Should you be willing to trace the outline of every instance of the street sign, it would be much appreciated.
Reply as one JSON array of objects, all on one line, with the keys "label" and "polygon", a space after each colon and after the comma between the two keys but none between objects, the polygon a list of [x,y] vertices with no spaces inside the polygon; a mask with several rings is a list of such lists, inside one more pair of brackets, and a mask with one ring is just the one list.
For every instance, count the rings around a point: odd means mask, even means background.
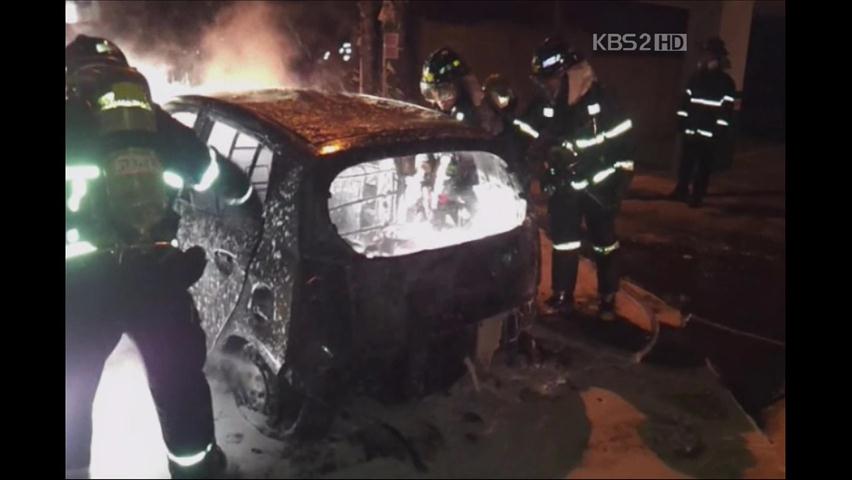
[{"label": "street sign", "polygon": [[383,39],[384,51],[383,49],[385,60],[398,59],[399,57],[399,33],[385,33]]}]

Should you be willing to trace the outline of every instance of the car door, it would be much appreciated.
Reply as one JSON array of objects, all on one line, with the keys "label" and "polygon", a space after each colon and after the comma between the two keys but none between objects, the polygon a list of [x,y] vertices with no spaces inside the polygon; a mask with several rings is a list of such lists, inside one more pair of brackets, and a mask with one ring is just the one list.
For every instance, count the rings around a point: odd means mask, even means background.
[{"label": "car door", "polygon": [[[208,263],[201,278],[191,289],[207,335],[208,347],[212,346],[240,302],[247,267],[259,237],[263,218],[262,212],[273,155],[272,149],[259,140],[259,136],[240,127],[236,121],[203,112],[194,122],[195,131],[204,142],[215,150],[220,168],[220,178],[226,175],[246,175],[250,180],[253,188],[245,198],[227,200],[216,187],[203,192],[190,191],[182,210],[181,228],[178,236],[182,248],[197,244],[205,249]],[[172,112],[180,120],[181,112]]]}]

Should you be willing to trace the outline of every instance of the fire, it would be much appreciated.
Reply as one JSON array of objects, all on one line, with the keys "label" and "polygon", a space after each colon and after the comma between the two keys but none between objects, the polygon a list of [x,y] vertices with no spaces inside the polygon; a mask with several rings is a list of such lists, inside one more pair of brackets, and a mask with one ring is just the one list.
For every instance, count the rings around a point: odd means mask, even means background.
[{"label": "fire", "polygon": [[206,62],[202,65],[202,77],[199,83],[193,85],[189,80],[177,81],[171,79],[169,73],[171,66],[164,62],[150,61],[135,58],[128,53],[128,62],[146,77],[154,101],[161,104],[181,95],[195,94],[204,95],[219,92],[236,92],[260,89],[281,87],[294,84],[283,72],[283,67],[279,68],[265,64],[259,60],[248,64],[233,63],[228,59],[229,53],[214,55],[214,60]]},{"label": "fire", "polygon": [[180,82],[170,81],[169,76],[170,67],[166,63],[151,62],[134,58],[129,54],[128,62],[141,73],[144,75],[148,82],[152,97],[155,102],[160,104],[164,103],[177,96],[195,93],[200,93],[197,87],[194,87],[187,82]]},{"label": "fire", "polygon": [[289,68],[300,55],[295,46],[299,43],[282,30],[278,22],[282,14],[281,5],[264,2],[237,2],[220,11],[213,22],[194,41],[178,44],[163,43],[152,45],[150,39],[141,39],[129,34],[115,32],[108,24],[86,24],[75,32],[109,38],[116,42],[126,55],[130,64],[147,78],[154,102],[163,103],[179,95],[232,92],[300,85],[300,81]]},{"label": "fire", "polygon": [[201,89],[206,92],[225,91],[230,92],[279,87],[296,84],[296,80],[287,69],[295,54],[288,46],[293,43],[283,35],[272,19],[278,14],[271,4],[250,2],[240,4],[238,8],[223,11],[217,19],[216,23],[202,38],[200,44],[201,51],[206,52],[205,59],[201,69]]},{"label": "fire", "polygon": [[210,64],[205,74],[205,78],[197,90],[203,93],[226,92],[236,92],[286,86],[287,82],[280,81],[277,75],[261,66],[255,66],[242,69],[230,67],[225,64]]}]

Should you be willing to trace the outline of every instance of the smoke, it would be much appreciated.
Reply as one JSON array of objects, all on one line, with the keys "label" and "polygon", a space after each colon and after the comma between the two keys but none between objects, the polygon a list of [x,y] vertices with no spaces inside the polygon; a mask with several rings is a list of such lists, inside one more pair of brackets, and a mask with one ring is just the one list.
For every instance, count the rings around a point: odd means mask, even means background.
[{"label": "smoke", "polygon": [[200,51],[204,58],[201,68],[201,84],[206,91],[225,90],[229,91],[299,85],[299,80],[290,72],[289,67],[298,57],[298,52],[291,46],[294,42],[287,35],[277,20],[284,13],[272,4],[264,2],[249,2],[235,4],[223,10],[217,17],[213,25],[203,35],[200,42]]},{"label": "smoke", "polygon": [[298,4],[275,2],[252,1],[222,4],[210,2],[188,2],[168,8],[168,3],[157,2],[156,8],[146,2],[103,2],[103,13],[99,22],[75,28],[75,32],[106,37],[117,43],[127,56],[130,64],[147,77],[155,102],[162,103],[175,96],[189,93],[204,94],[225,91],[230,92],[265,88],[306,86],[305,76],[294,73],[306,54],[299,36],[289,25],[292,15],[305,14]]}]

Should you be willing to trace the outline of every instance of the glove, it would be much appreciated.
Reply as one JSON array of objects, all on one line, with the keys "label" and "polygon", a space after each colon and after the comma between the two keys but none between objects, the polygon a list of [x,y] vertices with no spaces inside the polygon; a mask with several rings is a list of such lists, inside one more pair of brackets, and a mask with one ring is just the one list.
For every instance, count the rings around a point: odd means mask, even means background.
[{"label": "glove", "polygon": [[200,279],[203,273],[207,263],[206,255],[204,249],[198,246],[194,246],[185,251],[174,249],[170,251],[160,259],[161,268],[165,279],[172,280],[177,288],[184,289],[188,288]]}]

